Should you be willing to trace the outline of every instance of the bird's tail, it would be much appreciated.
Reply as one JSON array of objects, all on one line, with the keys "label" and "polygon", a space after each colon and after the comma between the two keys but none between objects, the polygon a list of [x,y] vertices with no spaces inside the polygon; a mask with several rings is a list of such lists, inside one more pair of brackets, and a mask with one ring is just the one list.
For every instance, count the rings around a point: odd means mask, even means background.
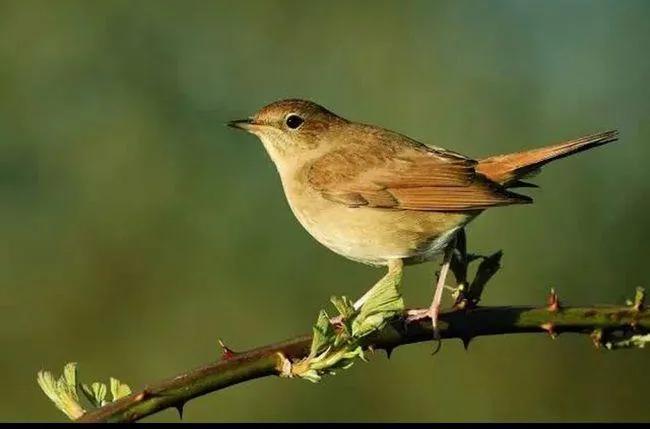
[{"label": "bird's tail", "polygon": [[552,161],[586,150],[618,140],[618,131],[612,130],[541,148],[522,152],[493,156],[479,161],[476,171],[493,181],[507,187],[514,187],[535,186],[519,180],[536,173],[544,165]]}]

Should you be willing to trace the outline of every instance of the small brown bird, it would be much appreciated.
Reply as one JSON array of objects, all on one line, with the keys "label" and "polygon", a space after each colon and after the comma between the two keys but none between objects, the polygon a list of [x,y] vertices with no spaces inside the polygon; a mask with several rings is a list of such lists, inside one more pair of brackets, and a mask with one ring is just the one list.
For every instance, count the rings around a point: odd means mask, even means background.
[{"label": "small brown bird", "polygon": [[[278,170],[287,200],[296,218],[315,239],[333,251],[352,260],[372,265],[389,267],[389,275],[401,274],[402,264],[415,264],[431,260],[441,252],[444,256],[432,304],[426,312],[413,314],[412,318],[431,317],[435,329],[443,290],[453,250],[455,234],[485,209],[498,206],[532,203],[530,197],[511,192],[509,188],[532,186],[520,181],[551,161],[617,140],[617,131],[609,131],[538,149],[475,160],[452,151],[423,144],[398,133],[375,126],[349,121],[310,101],[290,99],[275,102],[264,107],[248,119],[229,122],[230,126],[245,130],[259,137]],[[363,304],[366,294],[354,304],[358,308]]]}]

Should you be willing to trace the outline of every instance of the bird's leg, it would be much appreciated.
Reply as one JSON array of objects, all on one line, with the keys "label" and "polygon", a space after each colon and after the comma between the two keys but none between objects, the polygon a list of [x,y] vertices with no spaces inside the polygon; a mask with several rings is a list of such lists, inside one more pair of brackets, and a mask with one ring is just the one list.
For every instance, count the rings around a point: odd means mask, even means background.
[{"label": "bird's leg", "polygon": [[355,310],[359,310],[363,304],[367,301],[369,295],[372,290],[376,285],[372,287],[372,288],[365,292],[364,295],[354,302],[353,306]]},{"label": "bird's leg", "polygon": [[[353,304],[355,310],[359,310],[371,295],[371,292],[386,282],[392,282],[399,284],[401,280],[403,264],[402,259],[395,259],[388,262],[388,273],[383,277],[360,298]],[[330,319],[331,324],[336,325],[340,325],[342,321],[342,316],[338,316]]]},{"label": "bird's leg", "polygon": [[373,290],[378,286],[382,284],[387,281],[390,281],[398,283],[400,282],[402,273],[403,263],[401,259],[393,259],[388,261],[388,271],[386,275],[381,279],[370,289],[360,298],[354,303],[355,310],[359,310],[361,307],[367,300]]},{"label": "bird's leg", "polygon": [[439,313],[443,290],[445,289],[445,281],[450,267],[451,261],[455,247],[455,240],[449,244],[445,250],[442,264],[435,290],[433,300],[429,308],[425,310],[412,310],[407,313],[407,321],[413,321],[428,317],[432,320],[434,335],[435,339],[439,337],[437,326],[438,317]]},{"label": "bird's leg", "polygon": [[446,278],[449,271],[451,259],[454,249],[453,245],[450,245],[445,251],[442,265],[439,277],[437,282],[433,300],[429,310],[434,332],[434,337],[438,337],[437,323],[439,314],[443,290],[444,290]]}]

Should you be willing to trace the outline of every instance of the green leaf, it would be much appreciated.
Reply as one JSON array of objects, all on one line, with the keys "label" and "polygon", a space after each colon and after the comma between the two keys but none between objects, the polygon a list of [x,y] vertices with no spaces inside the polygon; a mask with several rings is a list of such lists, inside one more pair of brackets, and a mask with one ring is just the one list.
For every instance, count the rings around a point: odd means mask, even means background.
[{"label": "green leaf", "polygon": [[98,407],[101,406],[97,404],[94,392],[93,391],[92,387],[82,382],[81,386],[81,390],[84,395],[84,396],[94,407]]},{"label": "green leaf", "polygon": [[348,337],[352,335],[352,322],[358,313],[354,306],[353,302],[351,301],[345,296],[340,297],[332,296],[330,300],[340,314],[341,320],[340,332],[335,339],[335,346],[338,346],[346,341]]},{"label": "green leaf", "polygon": [[399,279],[392,276],[387,276],[375,285],[371,290],[367,300],[361,308],[358,316],[354,321],[352,325],[352,335],[356,338],[361,338],[376,330],[381,328],[387,320],[401,313],[404,308],[404,303],[398,289]]},{"label": "green leaf", "polygon": [[346,297],[332,297],[331,301],[338,311],[341,317],[342,327],[336,330],[332,327],[329,316],[325,311],[321,311],[317,321],[313,328],[313,337],[309,356],[295,363],[291,363],[286,373],[290,376],[298,376],[315,383],[321,380],[322,375],[333,374],[340,369],[346,369],[353,365],[356,359],[366,360],[360,340],[367,335],[380,328],[390,319],[404,311],[404,304],[398,288],[401,277],[400,273],[389,273],[383,278],[368,292],[366,301],[359,310],[355,309],[353,303]]},{"label": "green leaf", "polygon": [[48,397],[59,409],[63,411],[63,407],[61,405],[58,393],[57,384],[55,379],[51,372],[47,371],[39,371],[37,375],[37,382],[43,391]]},{"label": "green leaf", "polygon": [[332,296],[330,300],[337,310],[341,316],[345,319],[349,319],[353,316],[356,311],[354,308],[354,304],[345,296],[340,297]]},{"label": "green leaf", "polygon": [[321,310],[316,323],[313,327],[313,337],[309,355],[314,356],[321,350],[334,340],[335,333],[331,325],[329,315],[323,310]]},{"label": "green leaf", "polygon": [[77,392],[77,385],[76,381],[77,371],[77,364],[74,362],[70,362],[65,365],[62,375],[57,382],[57,390],[59,391],[59,395],[67,395],[72,400],[78,402],[79,398]]},{"label": "green leaf", "polygon": [[[40,387],[57,408],[67,415],[71,419],[76,419],[83,415],[86,411],[81,405],[79,399],[79,389],[90,403],[95,407],[101,407],[110,402],[106,399],[107,393],[107,387],[105,383],[95,382],[89,385],[77,382],[77,364],[73,362],[65,365],[62,375],[57,379],[48,371],[40,371],[37,375],[37,381]],[[120,382],[118,379],[110,378],[110,387],[113,401],[131,394],[131,390],[129,386]]]},{"label": "green leaf", "polygon": [[126,384],[121,383],[118,379],[111,377],[110,380],[110,385],[112,400],[115,401],[126,396],[130,395],[132,392],[130,387]]},{"label": "green leaf", "polygon": [[57,381],[50,371],[39,371],[37,375],[37,381],[40,387],[57,408],[65,414],[71,419],[76,419],[83,415],[85,411],[79,402],[76,386],[76,363],[69,363],[65,366],[63,374]]},{"label": "green leaf", "polygon": [[313,383],[317,383],[321,381],[321,377],[316,370],[308,370],[300,375],[302,379],[303,378]]},{"label": "green leaf", "polygon": [[643,335],[632,335],[627,338],[613,339],[607,342],[606,342],[605,346],[610,350],[618,349],[623,348],[644,348],[646,344],[650,344],[650,334]]},{"label": "green leaf", "polygon": [[95,382],[89,386],[85,384],[82,384],[82,391],[91,404],[96,407],[101,407],[109,402],[105,400],[107,392],[107,388],[105,384],[99,382]]},{"label": "green leaf", "polygon": [[73,362],[69,362],[64,366],[63,377],[66,388],[66,390],[78,401],[77,386],[77,381],[76,383],[77,375],[77,363]]}]

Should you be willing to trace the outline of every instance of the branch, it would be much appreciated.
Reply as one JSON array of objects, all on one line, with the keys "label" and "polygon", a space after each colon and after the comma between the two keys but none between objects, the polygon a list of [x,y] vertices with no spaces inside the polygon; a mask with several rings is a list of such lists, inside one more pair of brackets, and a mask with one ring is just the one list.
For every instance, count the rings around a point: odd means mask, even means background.
[{"label": "branch", "polygon": [[[107,387],[103,383],[81,384],[81,392],[96,409],[87,412],[80,403],[76,364],[68,363],[57,381],[49,371],[39,371],[38,381],[44,391],[60,410],[76,422],[127,422],[136,421],[167,408],[176,407],[182,419],[183,405],[193,398],[246,381],[273,375],[284,377],[299,377],[316,382],[323,376],[351,366],[357,357],[365,360],[364,350],[386,350],[388,357],[397,346],[433,340],[431,320],[408,321],[399,289],[402,272],[390,270],[367,294],[364,304],[358,309],[345,297],[334,297],[330,300],[340,315],[333,319],[324,311],[320,312],[311,337],[307,335],[241,353],[234,352],[221,343],[223,354],[221,360],[181,374],[132,394],[129,386],[111,377],[110,387],[112,402],[106,401]],[[650,312],[644,306],[644,291],[638,287],[634,301],[625,306],[562,307],[556,294],[552,289],[546,307],[480,307],[479,303],[485,286],[500,267],[501,251],[489,256],[471,255],[466,252],[465,236],[462,231],[458,234],[451,267],[458,284],[454,294],[456,299],[453,309],[440,315],[438,323],[440,339],[459,338],[467,348],[472,339],[479,336],[525,333],[545,333],[553,337],[565,332],[590,335],[595,346],[610,349],[626,347],[641,347],[650,342]],[[481,261],[472,282],[467,279],[468,265],[477,260]]]},{"label": "branch", "polygon": [[[556,294],[551,294],[548,307],[465,307],[441,313],[439,323],[441,339],[459,338],[467,347],[471,339],[480,336],[525,333],[545,333],[554,336],[567,332],[589,335],[597,347],[640,346],[649,341],[650,325],[650,312],[643,305],[642,293],[638,292],[636,301],[629,306],[606,306],[560,307]],[[306,335],[241,353],[235,353],[224,346],[224,356],[221,360],[184,373],[86,413],[75,421],[82,422],[129,422],[138,420],[167,408],[176,407],[181,415],[184,404],[193,398],[246,381],[273,375],[287,376],[286,363],[305,358],[310,352],[312,336]],[[362,339],[362,347],[372,350],[382,349],[389,353],[398,346],[432,340],[431,322],[425,319],[409,323],[399,316],[378,331]]]}]

